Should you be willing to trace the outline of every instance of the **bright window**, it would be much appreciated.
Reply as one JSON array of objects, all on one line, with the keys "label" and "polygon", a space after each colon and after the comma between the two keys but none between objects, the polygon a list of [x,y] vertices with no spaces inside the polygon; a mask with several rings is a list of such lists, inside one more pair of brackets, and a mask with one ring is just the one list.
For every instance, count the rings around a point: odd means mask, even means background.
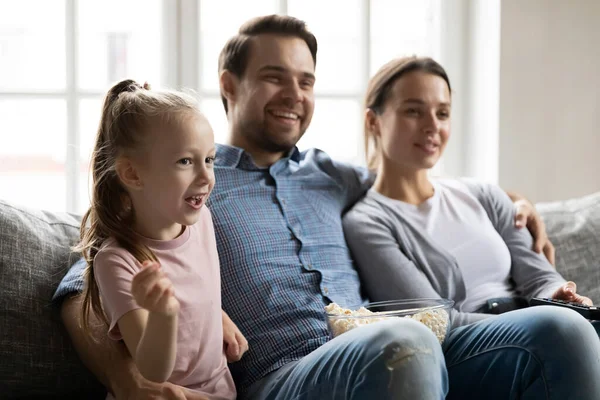
[{"label": "bright window", "polygon": [[37,208],[83,212],[89,203],[88,186],[88,164],[100,113],[102,97],[110,84],[125,77],[135,77],[161,85],[161,50],[162,0],[106,0],[100,1],[78,0],[1,0],[0,8],[0,198]]},{"label": "bright window", "polygon": [[170,0],[0,0],[0,198],[33,208],[82,213],[88,206],[88,163],[100,115],[102,97],[111,84],[126,77],[149,82],[154,86],[189,87],[198,93],[202,107],[212,124],[219,142],[226,141],[227,125],[218,90],[217,63],[219,53],[226,40],[234,34],[242,23],[253,16],[275,13],[289,14],[305,20],[319,41],[315,112],[311,126],[299,144],[300,148],[318,147],[340,160],[362,162],[362,98],[368,78],[381,64],[395,56],[413,54],[439,56],[440,0],[200,0],[195,1]]}]

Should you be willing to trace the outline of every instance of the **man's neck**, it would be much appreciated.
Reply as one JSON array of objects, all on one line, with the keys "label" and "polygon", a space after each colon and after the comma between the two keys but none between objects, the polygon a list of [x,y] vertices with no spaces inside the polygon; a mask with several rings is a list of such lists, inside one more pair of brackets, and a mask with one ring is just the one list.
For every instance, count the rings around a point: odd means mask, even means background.
[{"label": "man's neck", "polygon": [[286,154],[282,152],[280,153],[273,153],[260,150],[256,150],[244,149],[249,154],[250,154],[256,166],[264,168],[269,167],[285,156]]},{"label": "man's neck", "polygon": [[284,152],[273,152],[254,146],[246,142],[241,143],[240,141],[232,140],[230,135],[228,143],[229,145],[241,148],[248,154],[251,156],[254,163],[257,167],[267,168],[274,164],[279,160],[288,154]]}]

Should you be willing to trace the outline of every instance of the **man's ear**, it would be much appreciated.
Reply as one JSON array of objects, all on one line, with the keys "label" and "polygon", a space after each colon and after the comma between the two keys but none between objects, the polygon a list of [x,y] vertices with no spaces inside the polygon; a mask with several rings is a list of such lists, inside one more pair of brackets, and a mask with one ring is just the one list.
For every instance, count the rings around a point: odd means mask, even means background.
[{"label": "man's ear", "polygon": [[117,160],[115,168],[120,181],[127,189],[132,190],[139,190],[143,188],[143,183],[140,177],[137,169],[135,165],[132,160],[126,157],[122,157]]},{"label": "man's ear", "polygon": [[366,110],[365,117],[365,126],[368,131],[371,135],[375,137],[380,137],[379,120],[378,115],[370,108]]},{"label": "man's ear", "polygon": [[229,102],[234,102],[238,91],[239,79],[233,74],[227,70],[223,70],[220,74],[219,78],[220,86],[220,90],[223,97]]}]

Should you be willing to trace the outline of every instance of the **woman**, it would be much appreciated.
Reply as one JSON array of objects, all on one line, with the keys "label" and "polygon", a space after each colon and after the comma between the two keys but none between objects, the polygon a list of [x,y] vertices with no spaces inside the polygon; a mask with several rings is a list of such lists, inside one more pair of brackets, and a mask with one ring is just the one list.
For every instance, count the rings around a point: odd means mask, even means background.
[{"label": "woman", "polygon": [[428,174],[442,155],[450,136],[451,102],[451,86],[445,70],[432,59],[411,57],[393,60],[380,69],[369,83],[366,98],[365,142],[370,168],[377,171],[377,178],[371,190],[344,218],[345,233],[367,291],[374,301],[407,298],[440,297],[455,300],[455,308],[452,312],[453,327],[464,325],[489,317],[489,313],[498,313],[525,307],[531,297],[550,297],[592,305],[590,299],[577,294],[575,284],[564,280],[546,259],[532,250],[532,239],[528,231],[514,227],[514,205],[507,195],[496,186],[464,180],[431,180]]}]

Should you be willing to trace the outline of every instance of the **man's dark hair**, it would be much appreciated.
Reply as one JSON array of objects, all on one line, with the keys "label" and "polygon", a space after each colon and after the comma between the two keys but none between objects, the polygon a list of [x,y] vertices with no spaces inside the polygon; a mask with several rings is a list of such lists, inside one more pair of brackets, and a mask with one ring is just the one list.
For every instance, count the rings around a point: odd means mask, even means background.
[{"label": "man's dark hair", "polygon": [[[312,55],[316,67],[317,41],[315,37],[307,28],[305,22],[294,17],[279,15],[269,15],[254,18],[248,21],[241,26],[237,35],[229,39],[221,51],[219,58],[219,74],[224,70],[227,70],[238,78],[242,77],[248,64],[250,44],[252,38],[258,35],[265,34],[273,34],[277,35],[297,37],[305,41]],[[226,113],[228,110],[227,101],[225,97],[221,95],[222,100]]]}]

